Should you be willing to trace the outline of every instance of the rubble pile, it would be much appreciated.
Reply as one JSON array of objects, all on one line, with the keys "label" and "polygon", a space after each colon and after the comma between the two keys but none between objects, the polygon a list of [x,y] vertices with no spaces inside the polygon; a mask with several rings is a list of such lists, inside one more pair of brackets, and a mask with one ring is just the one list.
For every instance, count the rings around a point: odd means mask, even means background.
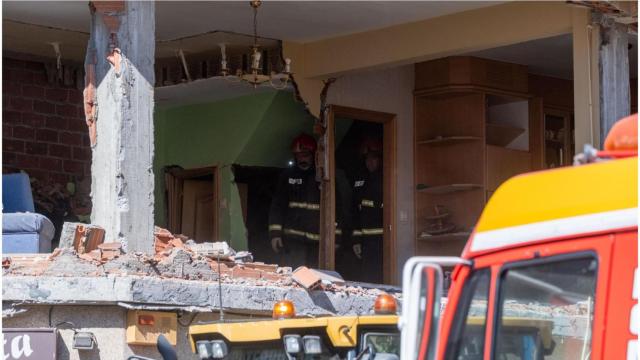
[{"label": "rubble pile", "polygon": [[[254,262],[250,252],[236,252],[224,242],[208,243],[197,243],[182,235],[175,235],[165,229],[155,228],[154,255],[149,255],[138,252],[125,252],[121,244],[117,242],[97,244],[96,248],[79,246],[76,240],[76,247],[57,248],[50,254],[34,254],[12,255],[2,259],[4,276],[96,277],[111,276],[139,276],[166,279],[176,279],[206,281],[219,281],[224,284],[237,284],[294,288],[302,287],[308,290],[320,290],[337,293],[371,296],[376,296],[381,290],[346,283],[336,274],[331,274],[302,267],[293,272],[291,268],[260,262]],[[306,280],[300,280],[304,275]]]}]

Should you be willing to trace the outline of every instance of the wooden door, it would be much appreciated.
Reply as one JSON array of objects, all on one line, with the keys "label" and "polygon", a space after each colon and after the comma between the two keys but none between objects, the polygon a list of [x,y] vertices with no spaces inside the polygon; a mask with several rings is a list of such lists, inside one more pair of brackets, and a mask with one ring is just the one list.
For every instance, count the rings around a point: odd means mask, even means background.
[{"label": "wooden door", "polygon": [[214,224],[214,187],[211,181],[205,180],[184,180],[182,211],[182,233],[198,242],[210,242],[215,241],[214,232],[215,229]]},{"label": "wooden door", "polygon": [[396,231],[396,157],[397,153],[396,140],[396,115],[394,114],[341,106],[331,104],[327,120],[326,145],[325,159],[327,166],[327,178],[323,181],[321,190],[320,223],[320,246],[319,263],[321,268],[334,270],[335,265],[335,243],[336,203],[335,192],[336,188],[335,171],[335,121],[336,117],[368,122],[373,122],[383,124],[383,169],[384,173],[383,190],[384,207],[383,216],[384,231],[383,250],[384,255],[383,264],[384,283],[390,284],[396,282],[397,277],[396,270],[397,266]]}]

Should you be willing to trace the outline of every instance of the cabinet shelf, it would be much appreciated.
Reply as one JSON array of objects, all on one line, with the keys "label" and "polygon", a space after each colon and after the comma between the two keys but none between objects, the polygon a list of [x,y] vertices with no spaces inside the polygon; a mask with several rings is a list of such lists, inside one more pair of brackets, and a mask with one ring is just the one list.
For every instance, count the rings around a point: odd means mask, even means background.
[{"label": "cabinet shelf", "polygon": [[496,123],[486,123],[486,140],[487,144],[499,146],[503,147],[508,145],[525,131],[524,129],[511,126],[495,124]]},{"label": "cabinet shelf", "polygon": [[444,185],[421,188],[420,187],[417,191],[421,193],[434,194],[446,194],[464,191],[469,191],[479,189],[481,189],[483,186],[479,184],[447,184],[449,185]]},{"label": "cabinet shelf", "polygon": [[471,136],[455,136],[443,137],[439,136],[434,138],[425,140],[421,140],[417,141],[418,144],[423,145],[442,145],[454,143],[466,142],[470,141],[481,140],[481,137]]},{"label": "cabinet shelf", "polygon": [[418,241],[431,242],[442,242],[461,241],[465,241],[469,238],[470,234],[469,232],[454,232],[450,233],[435,235],[422,235],[418,236]]}]

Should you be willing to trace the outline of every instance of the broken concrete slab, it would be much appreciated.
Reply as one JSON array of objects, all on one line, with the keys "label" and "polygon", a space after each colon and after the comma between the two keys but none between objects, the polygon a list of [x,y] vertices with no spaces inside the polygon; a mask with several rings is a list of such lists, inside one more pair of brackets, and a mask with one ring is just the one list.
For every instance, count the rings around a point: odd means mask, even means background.
[{"label": "broken concrete slab", "polygon": [[[99,277],[8,276],[3,279],[3,301],[36,304],[83,304],[87,305],[129,303],[165,305],[178,309],[191,307],[206,308],[216,311],[220,305],[218,293],[218,283],[214,281],[195,281],[139,276],[119,276],[110,275]],[[297,312],[301,316],[341,315],[370,314],[378,291],[365,291],[359,294],[351,294],[347,292],[338,292],[308,291],[295,287],[259,286],[255,285],[222,283],[222,303],[225,310],[241,314],[252,314],[269,315],[275,302],[284,299],[288,299],[294,302]]]},{"label": "broken concrete slab", "polygon": [[318,269],[311,269],[321,280],[324,285],[332,285],[330,284],[339,285],[345,285],[345,280],[337,272],[333,271]]},{"label": "broken concrete slab", "polygon": [[43,273],[44,276],[67,276],[71,274],[75,276],[99,276],[104,274],[103,269],[94,265],[93,263],[77,256],[75,252],[71,249],[64,249],[59,255],[55,257],[54,261],[50,261],[49,265]]}]

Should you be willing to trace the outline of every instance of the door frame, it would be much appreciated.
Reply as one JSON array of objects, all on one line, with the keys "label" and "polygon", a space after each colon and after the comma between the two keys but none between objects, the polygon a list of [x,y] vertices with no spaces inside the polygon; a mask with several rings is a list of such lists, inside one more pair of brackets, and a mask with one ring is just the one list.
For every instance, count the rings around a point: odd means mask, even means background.
[{"label": "door frame", "polygon": [[383,124],[383,222],[384,226],[383,245],[383,253],[388,255],[383,257],[383,274],[384,283],[393,283],[397,276],[397,248],[396,229],[397,187],[396,183],[397,173],[397,165],[396,161],[397,155],[397,115],[395,114],[357,108],[330,104],[327,119],[327,143],[326,154],[328,161],[327,171],[329,180],[321,188],[321,204],[320,246],[319,263],[322,268],[333,270],[335,266],[335,178],[335,118],[346,118],[361,121]]},{"label": "door frame", "polygon": [[182,201],[184,194],[184,181],[210,175],[213,177],[213,202],[214,206],[213,213],[213,226],[214,228],[213,241],[219,241],[219,233],[220,229],[219,222],[219,201],[220,175],[217,166],[199,168],[185,169],[177,167],[170,167],[165,170],[165,177],[172,177],[179,192],[178,196],[179,200],[175,206],[177,206],[176,217],[178,222],[172,222],[169,216],[169,211],[170,203],[168,193],[168,185],[165,179],[165,205],[167,216],[167,228],[173,233],[181,233],[182,211]]}]

